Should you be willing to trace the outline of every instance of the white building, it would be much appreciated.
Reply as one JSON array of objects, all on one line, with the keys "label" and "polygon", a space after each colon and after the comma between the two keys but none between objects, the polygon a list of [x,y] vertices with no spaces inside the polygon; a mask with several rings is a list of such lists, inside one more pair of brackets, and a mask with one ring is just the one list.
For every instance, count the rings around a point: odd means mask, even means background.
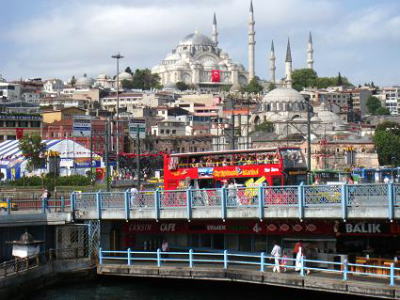
[{"label": "white building", "polygon": [[399,106],[400,98],[400,86],[394,86],[392,87],[384,87],[380,92],[384,101],[384,103],[385,107],[389,110],[392,115],[398,115],[400,110]]},{"label": "white building", "polygon": [[[212,37],[209,37],[196,31],[184,37],[178,44],[162,61],[159,65],[153,67],[152,72],[158,74],[161,79],[161,84],[165,87],[175,87],[176,82],[184,82],[187,84],[191,84],[199,88],[217,88],[221,86],[231,87],[236,90],[242,85],[248,84],[249,74],[241,64],[233,62],[227,53],[218,47],[218,39],[217,22],[214,14]],[[254,76],[254,21],[252,18],[249,22],[253,29],[248,33],[249,37],[249,56],[251,71],[251,75]],[[252,8],[250,14],[252,16]]]},{"label": "white building", "polygon": [[58,79],[48,79],[50,80],[46,80],[43,86],[43,88],[44,92],[49,94],[58,93],[62,91],[64,87],[64,84],[62,80]]},{"label": "white building", "polygon": [[0,100],[4,102],[10,102],[19,101],[21,96],[21,85],[17,84],[4,82],[0,82]]}]

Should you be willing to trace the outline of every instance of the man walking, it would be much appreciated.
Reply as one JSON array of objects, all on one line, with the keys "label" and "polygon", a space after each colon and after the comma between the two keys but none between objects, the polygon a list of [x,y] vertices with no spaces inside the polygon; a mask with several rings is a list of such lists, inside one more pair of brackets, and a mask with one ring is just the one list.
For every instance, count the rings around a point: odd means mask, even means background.
[{"label": "man walking", "polygon": [[280,273],[280,261],[282,254],[282,250],[281,246],[278,245],[278,243],[274,242],[274,246],[271,252],[271,254],[274,258],[274,260],[275,264],[273,268],[273,272],[277,272]]}]

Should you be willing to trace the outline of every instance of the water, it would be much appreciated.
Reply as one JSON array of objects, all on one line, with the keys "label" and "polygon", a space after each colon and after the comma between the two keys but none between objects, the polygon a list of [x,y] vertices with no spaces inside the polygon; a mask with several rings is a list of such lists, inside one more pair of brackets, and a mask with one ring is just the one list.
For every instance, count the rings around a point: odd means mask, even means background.
[{"label": "water", "polygon": [[265,299],[290,300],[319,300],[323,299],[358,300],[373,299],[370,298],[304,291],[296,289],[237,283],[232,283],[200,281],[158,279],[146,279],[115,277],[104,277],[95,281],[71,283],[64,283],[52,286],[46,288],[32,293],[32,296],[23,299],[30,300],[98,300],[102,299],[119,300],[127,299],[150,300],[231,300],[238,299],[242,300],[263,298]]}]

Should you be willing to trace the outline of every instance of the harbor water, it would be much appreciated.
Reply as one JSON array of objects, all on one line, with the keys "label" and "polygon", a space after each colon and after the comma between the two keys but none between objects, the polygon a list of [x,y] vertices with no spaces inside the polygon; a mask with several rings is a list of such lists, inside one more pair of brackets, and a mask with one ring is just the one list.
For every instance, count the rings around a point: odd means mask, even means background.
[{"label": "harbor water", "polygon": [[242,300],[255,299],[303,300],[325,300],[332,299],[349,300],[374,299],[369,298],[336,294],[331,294],[323,292],[315,292],[296,289],[238,283],[215,282],[205,281],[193,281],[161,279],[146,279],[115,277],[101,277],[94,281],[69,283],[63,282],[37,291],[33,291],[23,299],[32,300],[97,300],[103,299],[118,300],[126,299],[151,300],[229,300],[238,299]]}]

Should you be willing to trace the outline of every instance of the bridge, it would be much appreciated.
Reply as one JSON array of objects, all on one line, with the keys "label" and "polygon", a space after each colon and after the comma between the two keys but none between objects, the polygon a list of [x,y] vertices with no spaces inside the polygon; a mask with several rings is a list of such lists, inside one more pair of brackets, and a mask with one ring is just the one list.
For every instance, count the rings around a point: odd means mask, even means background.
[{"label": "bridge", "polygon": [[69,199],[52,199],[46,203],[42,200],[33,200],[28,202],[14,198],[4,199],[0,216],[0,226],[4,223],[16,223],[27,220],[61,224],[75,220],[122,220],[199,219],[271,219],[275,218],[294,219],[341,219],[345,221],[352,219],[379,219],[392,220],[399,219],[400,213],[400,184],[360,184],[354,185],[338,184],[336,185],[314,185],[253,187],[243,187],[232,189],[223,188],[217,189],[193,189],[169,191],[165,190],[155,190],[141,191],[132,196],[129,191],[121,192],[111,192],[71,193]]},{"label": "bridge", "polygon": [[185,252],[161,252],[160,249],[152,252],[144,251],[108,251],[99,249],[99,262],[97,266],[97,273],[103,275],[163,278],[241,282],[278,286],[335,293],[368,296],[391,299],[400,299],[400,268],[393,263],[388,266],[380,266],[348,263],[347,261],[339,262],[313,260],[302,258],[297,271],[293,259],[288,258],[288,264],[283,267],[280,273],[272,273],[274,258],[263,253],[247,253],[222,251],[218,252],[206,252],[190,250]]}]

